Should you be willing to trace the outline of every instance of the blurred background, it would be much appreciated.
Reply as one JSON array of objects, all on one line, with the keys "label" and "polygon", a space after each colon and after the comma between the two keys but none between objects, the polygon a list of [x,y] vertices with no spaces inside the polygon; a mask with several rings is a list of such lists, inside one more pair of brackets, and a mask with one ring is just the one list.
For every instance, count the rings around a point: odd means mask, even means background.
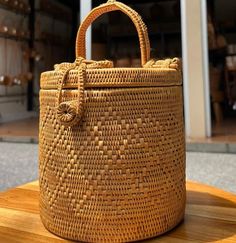
[{"label": "blurred background", "polygon": [[[120,0],[137,11],[142,17],[148,28],[151,45],[151,57],[158,59],[173,57],[179,57],[183,63],[183,74],[187,157],[187,178],[219,187],[236,193],[236,45],[236,2],[232,0],[225,1],[221,0]],[[67,61],[73,62],[74,58],[76,33],[80,22],[90,9],[104,2],[99,0],[88,0],[84,1],[72,0],[0,0],[0,166],[0,191],[8,188],[37,178],[37,155],[39,108],[39,81],[41,72],[53,69],[54,64]],[[129,18],[119,12],[114,12],[100,17],[93,25],[91,32],[87,40],[87,57],[95,60],[108,59],[113,60],[116,67],[140,67],[140,56],[138,38],[135,29]]]}]

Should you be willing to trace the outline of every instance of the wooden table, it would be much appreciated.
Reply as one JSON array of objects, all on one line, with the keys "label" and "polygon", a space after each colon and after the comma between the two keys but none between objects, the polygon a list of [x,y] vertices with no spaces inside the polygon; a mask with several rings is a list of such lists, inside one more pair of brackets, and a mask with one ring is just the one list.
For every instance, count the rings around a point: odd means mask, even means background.
[{"label": "wooden table", "polygon": [[[186,214],[184,222],[170,232],[162,236],[155,239],[144,241],[149,243],[164,242],[175,243],[198,242],[236,242],[236,196],[215,188],[190,182],[187,182],[187,201]],[[41,243],[70,242],[59,238],[48,232],[43,226],[40,220],[38,204],[38,195],[39,193],[38,182],[33,182],[2,193],[0,193],[0,243],[15,243],[19,242],[30,243],[40,242]]]}]

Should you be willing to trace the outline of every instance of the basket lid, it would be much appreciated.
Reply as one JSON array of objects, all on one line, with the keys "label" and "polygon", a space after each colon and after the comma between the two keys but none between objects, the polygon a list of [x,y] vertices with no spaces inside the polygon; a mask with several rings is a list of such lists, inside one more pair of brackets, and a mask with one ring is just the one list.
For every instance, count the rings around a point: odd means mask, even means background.
[{"label": "basket lid", "polygon": [[[148,62],[141,68],[113,68],[113,63],[109,61],[89,61],[83,60],[87,63],[86,68],[86,77],[84,80],[84,88],[109,88],[128,87],[165,86],[182,85],[181,64],[178,58],[170,59],[156,61],[152,60]],[[68,73],[64,81],[63,88],[67,89],[78,88],[78,79],[79,67],[74,63],[61,63],[63,64],[55,65],[55,71],[48,71],[41,74],[40,85],[42,89],[57,89],[61,82],[60,78],[62,74],[65,70],[68,70]]]}]

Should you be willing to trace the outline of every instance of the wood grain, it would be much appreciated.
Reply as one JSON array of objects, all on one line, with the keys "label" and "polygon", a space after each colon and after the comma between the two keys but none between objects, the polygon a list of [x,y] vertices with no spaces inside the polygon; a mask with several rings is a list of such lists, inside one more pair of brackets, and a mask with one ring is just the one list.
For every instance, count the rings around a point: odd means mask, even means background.
[{"label": "wood grain", "polygon": [[[212,187],[191,182],[187,182],[187,199],[186,214],[184,222],[170,232],[162,236],[155,239],[151,239],[143,242],[152,243],[165,243],[210,242],[236,242],[236,195],[234,195]],[[39,190],[38,186],[38,182],[33,182],[13,189],[6,192],[0,193],[0,243],[44,243],[71,242],[62,239],[52,234],[45,229],[41,222],[39,214],[38,199]]]}]

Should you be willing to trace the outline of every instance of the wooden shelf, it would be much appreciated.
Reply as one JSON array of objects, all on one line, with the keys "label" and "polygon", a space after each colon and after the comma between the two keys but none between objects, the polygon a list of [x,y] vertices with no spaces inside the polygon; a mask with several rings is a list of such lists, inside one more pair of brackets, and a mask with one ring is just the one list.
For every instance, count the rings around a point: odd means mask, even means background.
[{"label": "wooden shelf", "polygon": [[[18,97],[24,97],[28,94],[25,93],[21,94],[23,93],[19,94],[14,94],[0,95],[0,100],[4,98],[12,98],[15,97],[13,98]],[[5,86],[9,88],[10,87],[17,87],[15,85],[13,86]]]},{"label": "wooden shelf", "polygon": [[15,35],[11,35],[2,33],[0,33],[0,38],[11,39],[11,40],[20,41],[29,41],[29,38],[27,37],[20,37]]},{"label": "wooden shelf", "polygon": [[226,68],[226,71],[229,72],[236,72],[236,68]]},{"label": "wooden shelf", "polygon": [[[162,37],[163,35],[166,36],[181,35],[181,28],[179,23],[175,22],[171,23],[164,23],[161,25],[155,24],[151,24],[148,26],[149,34],[150,37]],[[130,28],[124,27],[125,24],[121,24],[119,25],[111,25],[111,27],[109,29],[109,35],[113,38],[122,38],[133,37],[137,37],[138,35],[135,29],[133,28],[131,28],[132,25],[128,25],[130,26]]]},{"label": "wooden shelf", "polygon": [[[138,37],[137,33],[111,33],[111,38],[138,38]],[[177,31],[172,31],[174,32],[157,32],[149,33],[149,36],[150,38],[155,37],[161,37],[163,35],[172,35],[170,36],[177,35],[181,35],[181,32]]]},{"label": "wooden shelf", "polygon": [[225,54],[226,58],[228,56],[236,56],[236,53],[230,54],[226,53],[228,54]]},{"label": "wooden shelf", "polygon": [[[142,4],[142,5],[144,4],[159,3],[174,2],[179,2],[179,0],[144,0],[146,1],[142,0],[119,0],[122,2],[128,5],[139,4],[139,5]],[[94,4],[94,6],[99,6],[97,5],[101,4],[105,2],[102,0],[97,0],[93,2]]]},{"label": "wooden shelf", "polygon": [[232,27],[222,26],[220,26],[220,31],[224,34],[236,34],[236,26],[231,25],[233,26]]},{"label": "wooden shelf", "polygon": [[23,9],[22,10],[17,8],[13,8],[13,7],[7,4],[0,3],[0,7],[1,9],[5,9],[6,10],[14,13],[17,14],[26,16],[27,15],[30,13],[30,9],[27,11]]},{"label": "wooden shelf", "polygon": [[66,43],[70,42],[69,41],[65,41],[57,42],[52,40],[42,39],[35,39],[35,42],[44,43],[42,44],[49,45],[53,45],[62,47],[66,47]]},{"label": "wooden shelf", "polygon": [[66,19],[65,16],[64,17],[62,12],[62,16],[53,15],[53,13],[45,11],[45,10],[40,9],[36,9],[35,12],[39,14],[43,15],[56,20],[66,23],[71,24],[72,20],[71,22],[71,19]]}]

